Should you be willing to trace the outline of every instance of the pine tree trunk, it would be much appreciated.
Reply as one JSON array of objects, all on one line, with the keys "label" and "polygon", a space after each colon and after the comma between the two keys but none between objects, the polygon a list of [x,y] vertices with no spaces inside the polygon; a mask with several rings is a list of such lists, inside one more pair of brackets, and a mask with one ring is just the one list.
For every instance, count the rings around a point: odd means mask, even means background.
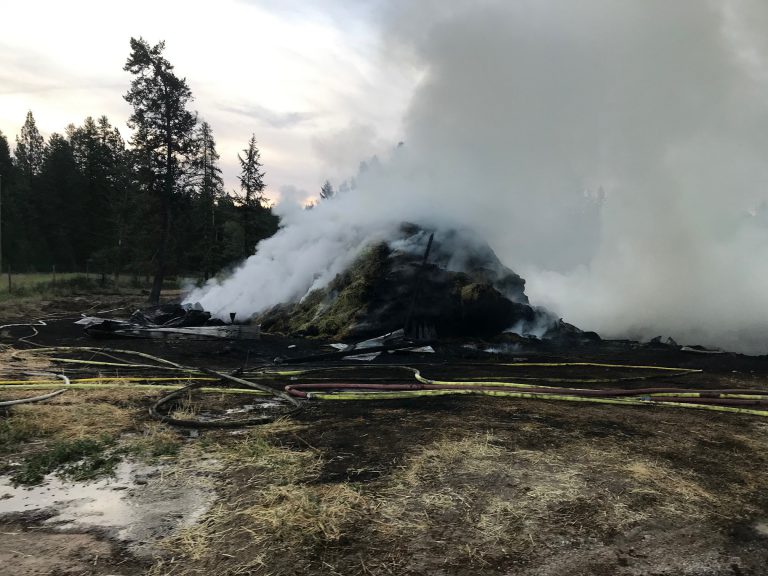
[{"label": "pine tree trunk", "polygon": [[149,303],[153,305],[159,305],[160,299],[166,268],[166,256],[167,248],[170,232],[170,203],[168,198],[165,198],[162,204],[163,208],[161,237],[157,254],[157,265],[149,298]]},{"label": "pine tree trunk", "polygon": [[173,157],[173,144],[170,123],[168,119],[166,126],[166,147],[165,178],[162,205],[162,228],[157,261],[157,266],[149,299],[149,303],[155,305],[159,305],[163,282],[166,270],[166,263],[167,247],[170,235],[171,211],[171,206],[174,180],[172,159]]},{"label": "pine tree trunk", "polygon": [[250,255],[251,221],[251,207],[250,192],[247,191],[245,202],[243,209],[243,257],[246,258]]}]

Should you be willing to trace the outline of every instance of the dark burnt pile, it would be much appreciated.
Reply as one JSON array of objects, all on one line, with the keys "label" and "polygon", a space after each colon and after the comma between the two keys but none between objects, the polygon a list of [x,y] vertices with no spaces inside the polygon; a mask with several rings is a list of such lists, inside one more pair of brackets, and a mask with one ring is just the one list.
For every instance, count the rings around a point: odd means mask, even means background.
[{"label": "dark burnt pile", "polygon": [[506,331],[541,337],[583,333],[542,308],[531,306],[525,293],[525,280],[503,265],[491,248],[469,231],[437,230],[429,247],[430,232],[412,224],[403,224],[396,239],[367,246],[353,264],[324,288],[311,292],[299,303],[281,304],[255,317],[252,321],[261,324],[262,331],[300,336],[315,336],[336,339],[371,337],[406,327],[411,336],[429,339],[436,337],[490,337]]}]

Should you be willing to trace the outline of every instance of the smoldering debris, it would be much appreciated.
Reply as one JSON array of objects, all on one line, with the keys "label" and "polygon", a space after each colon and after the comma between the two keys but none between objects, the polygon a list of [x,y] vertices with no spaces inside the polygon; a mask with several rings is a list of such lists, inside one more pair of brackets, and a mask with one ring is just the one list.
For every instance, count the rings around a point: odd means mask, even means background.
[{"label": "smoldering debris", "polygon": [[254,316],[252,322],[260,324],[263,331],[296,336],[322,337],[336,340],[367,338],[405,328],[407,335],[418,340],[430,340],[436,337],[492,337],[510,329],[522,334],[549,338],[579,331],[543,308],[530,305],[525,292],[525,281],[516,273],[502,264],[491,248],[469,231],[457,229],[439,230],[434,233],[434,243],[430,243],[431,233],[416,224],[404,223],[390,240],[368,244],[353,263],[333,279],[327,286],[314,290],[297,302],[282,303]]},{"label": "smoldering debris", "polygon": [[[96,338],[219,338],[240,340],[259,339],[261,332],[301,337],[314,337],[332,340],[364,340],[405,330],[405,336],[416,342],[433,340],[437,338],[492,337],[507,333],[515,333],[527,338],[566,339],[585,333],[543,308],[531,304],[525,292],[525,280],[501,262],[491,247],[470,230],[458,228],[431,230],[413,223],[403,223],[386,238],[361,246],[358,257],[324,286],[311,291],[302,298],[281,303],[250,316],[229,313],[229,324],[197,303],[171,304],[136,311],[128,319],[112,319],[88,316],[78,321],[89,336]],[[244,293],[241,298],[248,301],[251,295]]]},{"label": "smoldering debris", "polygon": [[226,339],[249,340],[258,339],[260,335],[259,326],[250,324],[236,324],[234,314],[229,325],[216,318],[212,318],[210,313],[203,310],[199,304],[166,304],[142,310],[137,310],[126,320],[102,318],[87,316],[75,322],[84,326],[86,334],[95,338],[148,338],[171,339]]}]

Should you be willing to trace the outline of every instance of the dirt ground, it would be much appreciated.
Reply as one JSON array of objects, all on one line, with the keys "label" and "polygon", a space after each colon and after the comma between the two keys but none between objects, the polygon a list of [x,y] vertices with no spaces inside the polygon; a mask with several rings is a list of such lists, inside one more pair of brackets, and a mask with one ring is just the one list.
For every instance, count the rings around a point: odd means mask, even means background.
[{"label": "dirt ground", "polygon": [[[478,397],[449,397],[383,401],[309,402],[300,413],[264,426],[232,430],[179,430],[152,421],[147,409],[163,392],[125,387],[70,391],[46,402],[13,407],[0,420],[0,574],[301,575],[497,575],[556,576],[589,575],[768,575],[768,418],[708,411]],[[655,377],[652,384],[708,388],[768,388],[768,359],[727,354],[710,355],[616,342],[580,349],[544,349],[507,356],[484,354],[456,342],[436,345],[437,354],[382,358],[375,362],[421,364],[426,376],[457,379],[523,373],[496,364],[515,360],[582,361],[700,368],[704,372],[679,379]],[[254,343],[142,341],[93,341],[71,322],[94,302],[70,300],[0,310],[0,325],[46,315],[50,317],[30,341],[42,345],[130,347],[192,366],[231,369],[324,350],[319,343],[268,337]],[[93,479],[62,476],[67,468],[47,469],[42,483],[13,487],[13,479],[34,477],[32,465],[59,446],[79,446],[87,440],[102,442],[104,453]],[[6,373],[56,368],[46,357],[13,354],[31,345],[18,340],[31,333],[29,326],[0,330],[0,366]],[[212,393],[192,395],[176,410],[202,418],[258,404],[252,395]],[[593,367],[526,371],[530,377],[606,378],[622,374]],[[69,376],[114,377],[114,368],[67,368]],[[136,305],[124,296],[102,297],[97,310]],[[0,400],[41,393],[0,388]],[[376,374],[384,380],[402,378],[384,366]],[[123,509],[135,514],[126,523]]]},{"label": "dirt ground", "polygon": [[0,557],[6,574],[105,574],[126,575],[142,573],[143,567],[107,538],[101,537],[93,533],[72,531],[53,532],[41,529],[28,520],[16,522],[8,519],[2,523],[2,539],[0,539]]}]

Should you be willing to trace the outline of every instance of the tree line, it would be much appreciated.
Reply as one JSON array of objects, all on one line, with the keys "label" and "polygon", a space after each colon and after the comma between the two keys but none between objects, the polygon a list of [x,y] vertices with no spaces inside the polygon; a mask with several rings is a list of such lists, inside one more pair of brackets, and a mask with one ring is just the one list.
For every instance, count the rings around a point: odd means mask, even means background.
[{"label": "tree line", "polygon": [[189,109],[193,97],[185,79],[177,76],[171,63],[163,56],[164,42],[151,46],[145,40],[130,38],[131,51],[124,68],[133,77],[124,99],[134,108],[127,125],[134,131],[128,143],[106,116],[86,118],[81,126],[68,125],[62,134],[54,133],[45,141],[30,110],[12,149],[8,138],[0,131],[0,166],[2,214],[2,260],[4,271],[91,271],[115,275],[154,276],[150,300],[157,303],[165,276],[182,274],[205,278],[253,253],[257,242],[277,231],[278,222],[264,195],[264,174],[254,134],[239,156],[241,195],[225,191],[216,144],[210,125]]}]

